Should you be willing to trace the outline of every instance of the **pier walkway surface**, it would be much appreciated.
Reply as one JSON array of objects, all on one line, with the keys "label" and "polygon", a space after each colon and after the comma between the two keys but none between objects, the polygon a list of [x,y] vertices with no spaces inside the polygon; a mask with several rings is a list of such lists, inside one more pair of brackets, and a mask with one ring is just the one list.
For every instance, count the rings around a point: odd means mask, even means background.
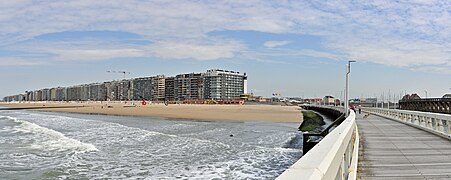
[{"label": "pier walkway surface", "polygon": [[364,117],[367,113],[358,114],[356,119],[360,134],[360,146],[358,169],[358,179],[451,179],[451,141],[428,132],[388,119],[371,114],[370,116]]}]

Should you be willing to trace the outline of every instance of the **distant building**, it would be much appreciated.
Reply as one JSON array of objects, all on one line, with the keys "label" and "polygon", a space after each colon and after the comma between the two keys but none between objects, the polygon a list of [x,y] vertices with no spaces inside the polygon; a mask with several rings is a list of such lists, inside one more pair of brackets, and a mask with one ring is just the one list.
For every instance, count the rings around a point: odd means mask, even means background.
[{"label": "distant building", "polygon": [[165,80],[165,100],[170,101],[174,101],[175,99],[175,77],[166,77]]},{"label": "distant building", "polygon": [[101,92],[102,88],[102,84],[98,83],[92,83],[94,84],[90,84],[86,85],[88,86],[88,100],[100,100],[102,99]]},{"label": "distant building", "polygon": [[364,98],[366,99],[362,102],[366,103],[370,103],[373,104],[377,103],[377,98]]},{"label": "distant building", "polygon": [[118,85],[117,87],[118,89],[117,100],[121,100],[123,101],[127,100],[131,100],[131,81],[129,80],[122,80],[116,85]]},{"label": "distant building", "polygon": [[54,88],[51,88],[50,91],[50,99],[48,100],[53,101],[57,100],[56,99],[56,90],[58,89]]},{"label": "distant building", "polygon": [[63,87],[58,87],[56,90],[56,101],[66,101],[67,99],[67,95],[66,97],[67,92],[67,88]]},{"label": "distant building", "polygon": [[358,105],[362,106],[363,107],[376,107],[377,103],[377,98],[358,98],[356,99],[351,99],[350,102],[351,103],[357,106]]},{"label": "distant building", "polygon": [[25,101],[26,98],[26,94],[19,94],[17,95],[7,96],[3,98],[3,101],[8,102],[16,102]]},{"label": "distant building", "polygon": [[97,83],[77,85],[66,87],[48,88],[32,91],[26,91],[24,94],[9,96],[2,99],[6,101],[64,101],[114,101],[141,100],[143,99],[148,100],[161,101],[165,100],[172,101],[197,100],[239,100],[241,95],[247,93],[247,78],[246,73],[242,74],[238,72],[218,69],[213,69],[203,73],[196,73],[180,74],[173,77],[167,77],[163,75],[159,75],[151,77],[147,77]]},{"label": "distant building", "polygon": [[42,90],[38,90],[36,91],[35,92],[35,101],[42,101]]},{"label": "distant building", "polygon": [[42,98],[41,99],[42,101],[46,101],[50,100],[50,90],[48,89],[42,89],[41,91],[42,93],[41,94]]},{"label": "distant building", "polygon": [[255,96],[252,94],[242,94],[241,96],[240,94],[240,99],[245,101],[256,102],[266,102],[267,100],[268,99],[261,97],[263,96]]},{"label": "distant building", "polygon": [[163,75],[158,75],[154,77],[153,76],[151,82],[152,84],[151,99],[155,101],[160,101],[165,100],[165,76]]},{"label": "distant building", "polygon": [[132,99],[137,100],[145,99],[146,100],[151,100],[152,98],[152,78],[150,77],[145,77],[141,78],[136,78],[132,80],[132,89],[133,93],[132,95]]},{"label": "distant building", "polygon": [[324,104],[329,105],[334,105],[335,103],[335,98],[332,96],[325,96],[323,99]]},{"label": "distant building", "polygon": [[402,100],[408,100],[417,99],[421,99],[421,97],[417,94],[416,93],[409,95],[410,94],[406,94],[405,96],[403,96]]},{"label": "distant building", "polygon": [[90,100],[89,99],[89,85],[80,85],[80,96],[79,100],[84,101]]},{"label": "distant building", "polygon": [[247,91],[247,80],[247,76],[238,72],[223,70],[215,69],[211,69],[213,70],[209,70],[205,73],[204,84],[205,84],[204,91],[204,95],[205,99],[222,100],[235,100],[240,99],[241,94],[245,94],[245,90]]},{"label": "distant building", "polygon": [[203,96],[203,74],[201,73],[191,73],[187,74],[181,74],[176,76],[174,82],[174,94],[175,100],[180,100],[178,101],[187,100],[199,100],[204,99]]},{"label": "distant building", "polygon": [[318,105],[323,104],[323,98],[311,98],[309,99],[304,99],[304,102],[302,103],[309,104],[316,104]]},{"label": "distant building", "polygon": [[67,88],[67,96],[66,100],[69,101],[79,101],[81,98],[81,86],[72,86]]},{"label": "distant building", "polygon": [[34,95],[33,91],[28,91],[24,92],[26,93],[26,99],[24,100],[29,101],[33,101],[34,100],[33,95]]}]

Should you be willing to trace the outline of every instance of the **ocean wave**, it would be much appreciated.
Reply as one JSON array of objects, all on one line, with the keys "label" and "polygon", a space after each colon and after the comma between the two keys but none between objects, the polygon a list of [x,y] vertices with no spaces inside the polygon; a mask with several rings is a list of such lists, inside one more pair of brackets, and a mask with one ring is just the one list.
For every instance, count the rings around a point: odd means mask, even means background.
[{"label": "ocean wave", "polygon": [[173,137],[171,138],[179,137],[176,135],[163,133],[155,131],[152,131],[148,130],[135,127],[132,127],[128,126],[113,122],[107,122],[110,123],[112,125],[116,125],[114,126],[125,128],[131,130],[140,131],[145,132],[147,136],[153,136],[157,135],[164,136]]},{"label": "ocean wave", "polygon": [[14,122],[18,123],[19,125],[14,127],[13,129],[15,132],[30,133],[34,135],[34,141],[32,145],[31,143],[31,148],[36,149],[51,151],[66,151],[70,150],[76,153],[82,153],[95,151],[99,151],[93,144],[85,143],[81,142],[78,140],[67,137],[60,132],[44,127],[37,125],[37,124],[15,118],[16,117],[3,116],[2,118],[10,119]]},{"label": "ocean wave", "polygon": [[[188,169],[183,169],[175,174],[178,177],[189,177],[187,178],[195,177],[201,179],[230,179],[231,176],[234,179],[272,179],[280,174],[298,159],[299,154],[299,150],[295,149],[276,148],[260,147],[256,146],[256,149],[252,149],[247,151],[239,152],[229,160],[208,164],[197,165]],[[280,168],[285,166],[286,168]]]},{"label": "ocean wave", "polygon": [[294,149],[302,149],[303,143],[303,135],[299,133],[296,133],[292,138],[285,142],[284,146],[283,147],[283,148]]},{"label": "ocean wave", "polygon": [[[34,118],[38,117],[42,117],[47,119],[51,119],[54,121],[59,121],[63,120],[72,122],[73,121],[77,121],[79,125],[83,122],[88,122],[93,123],[91,122],[100,123],[105,123],[110,126],[115,127],[113,126],[118,127],[126,129],[129,131],[144,132],[146,137],[147,136],[160,136],[177,137],[176,135],[168,134],[155,131],[152,131],[136,127],[129,126],[125,125],[115,122],[88,119],[72,117],[62,116],[49,115],[36,113],[27,113]],[[73,126],[73,124],[69,123],[68,125],[66,122],[66,125]],[[102,127],[105,127],[105,124],[103,124]]]}]

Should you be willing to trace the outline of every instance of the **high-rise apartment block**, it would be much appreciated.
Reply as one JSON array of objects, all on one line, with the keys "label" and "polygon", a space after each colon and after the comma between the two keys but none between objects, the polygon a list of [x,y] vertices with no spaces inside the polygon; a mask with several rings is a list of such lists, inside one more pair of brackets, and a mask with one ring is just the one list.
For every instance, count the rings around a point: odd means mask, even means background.
[{"label": "high-rise apartment block", "polygon": [[144,77],[111,81],[107,82],[78,85],[67,87],[47,88],[34,91],[27,91],[23,94],[16,95],[3,98],[4,101],[87,101],[91,100],[96,101],[116,101],[139,100],[166,101],[214,100],[238,100],[242,94],[247,93],[247,78],[246,73],[242,74],[238,72],[218,69],[213,69],[203,73],[192,73],[180,74],[173,77],[167,77],[163,75],[159,75],[151,77]]},{"label": "high-rise apartment block", "polygon": [[137,100],[142,100],[140,99],[146,100],[150,100],[152,97],[152,78],[150,77],[145,77],[143,78],[136,78],[132,80],[132,87],[133,91],[132,95],[132,99]]},{"label": "high-rise apartment block", "polygon": [[152,85],[151,98],[152,100],[161,101],[165,100],[165,76],[163,75],[159,75],[152,78]]},{"label": "high-rise apartment block", "polygon": [[239,99],[242,94],[246,93],[245,91],[247,84],[247,78],[246,74],[241,75],[239,72],[230,71],[214,69],[213,70],[209,70],[205,73],[204,84],[205,88],[204,89],[204,99],[226,100],[230,100]]},{"label": "high-rise apartment block", "polygon": [[190,73],[188,74],[181,74],[176,76],[174,82],[174,86],[175,90],[174,94],[175,100],[181,101],[184,100],[200,100],[204,99],[203,96],[203,74],[201,73]]},{"label": "high-rise apartment block", "polygon": [[165,99],[168,101],[174,101],[175,99],[175,77],[168,77],[166,78],[165,79]]}]

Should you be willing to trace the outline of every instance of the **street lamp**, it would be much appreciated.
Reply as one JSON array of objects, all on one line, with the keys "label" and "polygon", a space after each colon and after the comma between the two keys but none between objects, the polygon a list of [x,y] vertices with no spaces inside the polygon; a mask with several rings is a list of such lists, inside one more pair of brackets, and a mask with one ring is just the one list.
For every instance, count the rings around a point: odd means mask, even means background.
[{"label": "street lamp", "polygon": [[346,78],[345,95],[345,107],[344,105],[345,114],[346,118],[348,116],[348,112],[349,104],[348,106],[349,100],[349,78],[351,63],[353,62],[357,62],[355,61],[348,61],[348,62],[346,66]]}]

